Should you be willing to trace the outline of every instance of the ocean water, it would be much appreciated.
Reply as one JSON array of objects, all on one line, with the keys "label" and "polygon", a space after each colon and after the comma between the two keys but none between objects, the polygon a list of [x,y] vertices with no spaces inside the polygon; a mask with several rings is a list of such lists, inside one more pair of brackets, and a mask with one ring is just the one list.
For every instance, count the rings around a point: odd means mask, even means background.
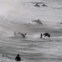
[{"label": "ocean water", "polygon": [[[6,2],[3,0],[1,2],[3,6],[1,7],[0,8],[3,8],[3,12],[1,9],[0,16],[1,16],[0,23],[0,54],[2,54],[2,58],[1,59],[5,58],[6,57],[8,58],[4,60],[8,60],[9,58],[9,62],[15,59],[16,54],[18,54],[19,53],[23,61],[24,60],[26,62],[62,62],[62,25],[60,24],[62,21],[62,0],[22,0],[24,1],[20,0],[13,0],[9,1],[11,0],[8,1],[6,0]],[[14,36],[14,32],[24,32],[24,33],[26,32],[28,34],[26,38],[18,37],[21,35],[17,36]],[[47,6],[48,7],[44,7],[42,6],[38,8],[39,7],[34,7],[33,1],[34,2],[44,2]],[[45,33],[43,32],[47,32],[51,34],[51,38],[44,38],[40,39],[40,33]],[[43,25],[40,25],[36,23],[34,23],[31,21],[36,19],[40,19],[43,23]],[[21,23],[23,22],[24,24]],[[4,2],[4,6],[3,4]]]},{"label": "ocean water", "polygon": [[3,58],[6,57],[11,60],[8,60],[11,61],[12,60],[15,61],[15,57],[17,53],[18,54],[19,53],[23,61],[24,60],[27,62],[61,62],[62,60],[62,37],[51,37],[50,39],[48,38],[42,38],[44,39],[36,38],[29,38],[31,39],[25,38],[25,39],[18,37],[4,37],[6,38],[1,37],[0,40],[0,54],[2,54]]}]

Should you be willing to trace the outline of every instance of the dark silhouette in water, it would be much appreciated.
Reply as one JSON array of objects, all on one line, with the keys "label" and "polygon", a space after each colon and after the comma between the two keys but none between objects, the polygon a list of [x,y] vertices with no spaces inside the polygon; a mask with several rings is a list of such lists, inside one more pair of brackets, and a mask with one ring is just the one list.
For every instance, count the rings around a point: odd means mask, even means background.
[{"label": "dark silhouette in water", "polygon": [[38,18],[37,20],[33,20],[32,22],[36,22],[38,24],[43,24]]},{"label": "dark silhouette in water", "polygon": [[17,32],[24,38],[25,38],[27,34],[28,33],[23,33]]},{"label": "dark silhouette in water", "polygon": [[17,54],[17,56],[15,58],[16,61],[21,61],[21,58],[19,54]]},{"label": "dark silhouette in water", "polygon": [[42,34],[41,32],[40,38],[42,38]]},{"label": "dark silhouette in water", "polygon": [[37,3],[33,6],[38,7],[39,7],[41,6]]},{"label": "dark silhouette in water", "polygon": [[50,38],[50,34],[49,33],[45,33],[43,34],[46,38],[46,36]]},{"label": "dark silhouette in water", "polygon": [[47,6],[47,5],[43,3],[42,6],[48,7]]}]

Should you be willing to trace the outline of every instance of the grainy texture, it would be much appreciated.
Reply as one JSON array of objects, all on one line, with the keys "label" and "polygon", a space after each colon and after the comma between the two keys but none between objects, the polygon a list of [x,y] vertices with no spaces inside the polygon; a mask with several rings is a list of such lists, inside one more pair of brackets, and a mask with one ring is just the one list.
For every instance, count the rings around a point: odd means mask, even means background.
[{"label": "grainy texture", "polygon": [[[0,62],[14,62],[15,60],[16,55],[19,53],[21,55],[22,61],[29,62],[62,62],[62,0],[0,0],[0,55],[1,53],[0,58]],[[40,33],[43,33],[41,34],[46,33],[44,32],[50,33],[50,38],[42,36],[44,37],[40,38]],[[23,36],[19,33],[23,33],[23,34],[27,33],[26,37],[24,38],[21,37]]]}]

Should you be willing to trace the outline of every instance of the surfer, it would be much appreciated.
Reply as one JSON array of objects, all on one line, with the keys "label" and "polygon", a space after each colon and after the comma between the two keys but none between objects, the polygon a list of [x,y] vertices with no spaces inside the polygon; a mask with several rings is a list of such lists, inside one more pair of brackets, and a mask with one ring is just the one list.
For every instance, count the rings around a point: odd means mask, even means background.
[{"label": "surfer", "polygon": [[21,61],[21,58],[19,54],[17,54],[17,56],[15,58],[16,61],[19,62]]},{"label": "surfer", "polygon": [[38,24],[43,24],[38,18],[37,20],[33,20],[32,22],[36,22]]},{"label": "surfer", "polygon": [[17,32],[24,38],[26,38],[27,33],[23,33]]},{"label": "surfer", "polygon": [[38,7],[39,7],[41,6],[37,3],[33,6]]},{"label": "surfer", "polygon": [[43,34],[46,38],[46,36],[50,38],[50,34],[49,33],[45,33]]}]

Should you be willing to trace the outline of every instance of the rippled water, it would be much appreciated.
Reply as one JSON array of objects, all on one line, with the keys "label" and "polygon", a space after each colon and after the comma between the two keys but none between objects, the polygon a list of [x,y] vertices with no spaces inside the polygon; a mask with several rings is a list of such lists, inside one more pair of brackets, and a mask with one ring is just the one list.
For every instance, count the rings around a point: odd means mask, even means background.
[{"label": "rippled water", "polygon": [[10,57],[8,58],[14,59],[17,53],[19,53],[21,55],[22,59],[27,61],[28,62],[61,62],[62,60],[62,41],[61,43],[62,38],[57,38],[59,39],[55,38],[47,39],[43,39],[31,40],[33,39],[29,40],[21,38],[18,38],[12,37],[10,38],[1,38],[0,41],[0,53],[4,55],[2,56]]},{"label": "rippled water", "polygon": [[[2,4],[3,9],[8,7],[9,8],[7,12],[8,12],[8,17],[6,16],[8,19],[8,20],[3,17],[1,17],[0,32],[0,54],[1,54],[5,57],[7,57],[11,59],[14,59],[17,53],[18,55],[18,52],[21,56],[23,61],[24,59],[27,62],[62,62],[62,29],[57,31],[55,31],[57,30],[53,31],[53,29],[50,29],[51,28],[58,28],[62,28],[62,25],[55,24],[54,26],[55,21],[56,22],[62,21],[62,0],[42,0],[43,3],[44,1],[45,5],[46,3],[48,7],[43,7],[41,6],[40,8],[34,7],[34,5],[30,2],[35,2],[32,0],[27,0],[24,2],[23,0],[23,2],[19,0],[17,2],[14,0],[15,3],[11,2],[13,1],[9,2],[6,1],[5,5]],[[24,32],[22,31],[27,32],[50,32],[50,34],[53,36],[49,39],[50,38],[44,38],[42,39],[38,38],[38,34],[34,34],[30,36],[27,36],[30,38],[25,38],[25,39],[18,37],[7,37],[11,35],[12,36],[13,33],[12,32],[8,34],[5,33],[9,31]],[[31,21],[30,22],[35,19],[36,19],[39,18],[45,25],[45,26],[43,26],[28,24],[21,25],[20,23],[22,22],[21,21],[27,22]],[[17,21],[13,23],[14,22],[9,22],[9,20],[13,21]],[[4,11],[5,12],[3,15],[3,12],[2,12],[3,16],[5,14],[7,13]],[[49,27],[51,27],[48,29],[47,27],[46,29],[46,26]],[[10,5],[6,5],[7,2],[7,4],[10,3]],[[41,1],[39,0],[34,0],[37,1]],[[53,34],[52,31],[55,32]],[[58,37],[54,37],[54,35],[56,36]],[[2,2],[3,4],[4,0]],[[18,23],[16,22],[21,22]],[[12,9],[13,8],[15,9]],[[10,10],[11,9],[13,10]],[[47,25],[46,24],[47,22]]]}]

